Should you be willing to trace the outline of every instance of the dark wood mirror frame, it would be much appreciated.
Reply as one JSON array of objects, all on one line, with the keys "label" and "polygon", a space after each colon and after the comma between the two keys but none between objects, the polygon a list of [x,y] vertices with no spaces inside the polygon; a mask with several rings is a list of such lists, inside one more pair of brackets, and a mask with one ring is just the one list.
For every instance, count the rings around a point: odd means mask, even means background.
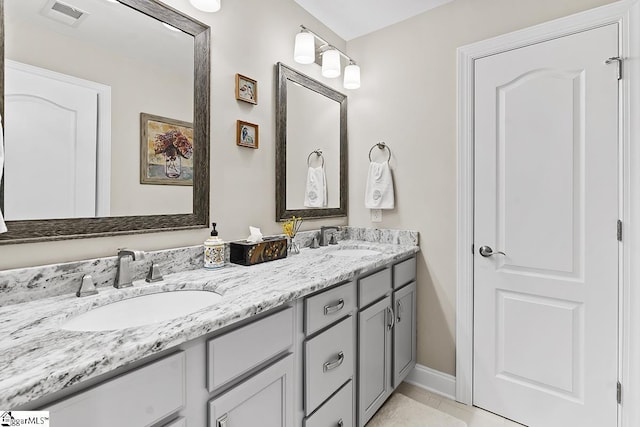
[{"label": "dark wood mirror frame", "polygon": [[[194,168],[193,191],[193,214],[183,214],[109,217],[39,220],[7,221],[8,232],[0,235],[0,244],[20,243],[117,235],[203,228],[208,227],[209,213],[210,180],[209,175],[210,90],[210,27],[186,15],[155,0],[117,0],[121,3],[149,16],[167,23],[194,37]],[[0,0],[0,91],[0,113],[4,118],[4,0]],[[0,184],[0,205],[3,198],[3,185]]]},{"label": "dark wood mirror frame", "polygon": [[[348,167],[347,146],[347,96],[281,63],[276,63],[277,84],[276,101],[276,221],[283,221],[288,220],[293,216],[305,218],[316,218],[339,217],[347,216],[348,187],[347,182]],[[287,81],[291,81],[329,98],[339,103],[340,107],[340,177],[339,181],[340,193],[339,207],[335,208],[305,209],[286,209],[286,185],[287,181],[286,172],[287,132]]]}]

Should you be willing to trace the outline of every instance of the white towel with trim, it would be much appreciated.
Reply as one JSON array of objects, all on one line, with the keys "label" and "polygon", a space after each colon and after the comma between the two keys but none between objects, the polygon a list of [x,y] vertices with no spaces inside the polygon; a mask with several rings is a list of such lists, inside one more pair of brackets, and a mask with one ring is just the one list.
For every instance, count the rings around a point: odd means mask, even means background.
[{"label": "white towel with trim", "polygon": [[327,197],[327,191],[326,176],[324,167],[320,166],[321,167],[309,167],[308,169],[304,200],[304,207],[317,208],[326,207],[328,202]]},{"label": "white towel with trim", "polygon": [[[1,121],[2,119],[0,115],[0,182],[2,181],[4,161],[4,150],[3,135],[3,131]],[[1,211],[0,209],[0,233],[4,233],[8,231]]]},{"label": "white towel with trim", "polygon": [[365,197],[365,207],[371,209],[394,209],[394,197],[393,180],[390,167],[388,162],[379,163],[377,162],[370,162],[366,184]]}]

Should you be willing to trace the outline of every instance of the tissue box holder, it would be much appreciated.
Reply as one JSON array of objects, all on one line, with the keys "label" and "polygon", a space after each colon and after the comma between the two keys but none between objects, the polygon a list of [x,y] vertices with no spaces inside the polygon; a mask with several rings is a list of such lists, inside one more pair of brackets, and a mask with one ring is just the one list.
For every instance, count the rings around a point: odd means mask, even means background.
[{"label": "tissue box holder", "polygon": [[263,242],[254,243],[243,240],[230,242],[230,262],[233,263],[248,266],[278,259],[287,257],[287,241],[286,237],[280,236],[274,236],[272,237],[264,237]]}]

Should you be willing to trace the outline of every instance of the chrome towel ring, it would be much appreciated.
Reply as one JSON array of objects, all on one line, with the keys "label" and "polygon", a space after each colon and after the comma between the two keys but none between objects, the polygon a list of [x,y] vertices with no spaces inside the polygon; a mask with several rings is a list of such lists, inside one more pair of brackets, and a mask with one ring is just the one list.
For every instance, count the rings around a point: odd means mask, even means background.
[{"label": "chrome towel ring", "polygon": [[316,156],[321,158],[322,162],[322,165],[320,166],[324,167],[324,159],[321,148],[316,150],[312,151],[309,155],[307,159],[307,164],[309,168],[310,166],[311,156],[314,154],[316,154]]},{"label": "chrome towel ring", "polygon": [[389,162],[391,158],[391,151],[389,147],[387,146],[385,142],[378,142],[372,146],[369,152],[369,160],[372,161],[371,154],[374,148],[376,147],[381,150],[387,149],[388,153],[388,157],[387,162]]}]

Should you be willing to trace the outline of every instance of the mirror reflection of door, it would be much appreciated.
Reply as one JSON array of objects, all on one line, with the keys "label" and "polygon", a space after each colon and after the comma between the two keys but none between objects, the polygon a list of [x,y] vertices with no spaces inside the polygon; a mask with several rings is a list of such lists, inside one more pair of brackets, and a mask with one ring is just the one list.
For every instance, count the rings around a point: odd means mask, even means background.
[{"label": "mirror reflection of door", "polygon": [[321,149],[326,179],[326,191],[327,199],[326,206],[318,206],[325,208],[340,208],[340,103],[310,89],[290,81],[287,85],[287,169],[286,208],[290,210],[310,208],[304,204],[308,167],[322,167],[322,159],[315,155],[308,156],[315,150]]},{"label": "mirror reflection of door", "polygon": [[[108,215],[109,197],[109,187],[99,187],[97,177],[99,166],[96,161],[98,144],[98,85],[42,69],[8,61],[5,74],[5,148],[7,161],[4,185],[5,216],[7,220],[20,220],[89,217]],[[101,89],[110,91],[110,87]]]},{"label": "mirror reflection of door", "polygon": [[[9,219],[35,219],[172,214],[193,214],[193,186],[140,184],[140,159],[141,143],[140,112],[193,123],[194,87],[194,37],[184,32],[164,26],[162,22],[121,3],[113,3],[102,0],[63,0],[78,13],[69,12],[55,0],[4,0],[5,18],[5,59],[111,87],[110,127],[108,131],[111,150],[103,151],[100,146],[76,147],[88,156],[93,149],[93,168],[97,170],[97,176],[92,178],[75,176],[74,180],[94,189],[93,211],[88,203],[80,209],[78,200],[73,202],[75,212],[69,205],[62,209],[50,200],[44,202],[34,193],[50,173],[31,162],[25,173],[29,174],[34,187],[21,192],[39,205],[36,213],[20,199],[20,206],[12,206],[9,184],[12,175],[24,170],[24,151],[28,147],[20,145],[20,151],[12,154],[12,122],[8,123],[5,191],[4,209]],[[36,134],[29,134],[30,151],[49,158],[50,139]],[[12,111],[13,105],[7,98],[4,118],[15,121],[17,111]],[[77,141],[72,138],[57,142],[67,153]],[[43,128],[43,117],[29,127],[29,132],[36,132],[31,127]],[[100,188],[107,188],[108,195],[100,199]],[[65,105],[71,100],[63,99],[55,105]],[[70,164],[59,167],[66,171],[72,170]],[[99,164],[110,164],[109,169],[101,168]],[[88,162],[83,160],[76,163],[86,166]],[[24,182],[23,176],[16,175],[17,179]],[[62,202],[62,197],[59,193],[56,200]],[[51,113],[40,110],[47,117]]]}]

